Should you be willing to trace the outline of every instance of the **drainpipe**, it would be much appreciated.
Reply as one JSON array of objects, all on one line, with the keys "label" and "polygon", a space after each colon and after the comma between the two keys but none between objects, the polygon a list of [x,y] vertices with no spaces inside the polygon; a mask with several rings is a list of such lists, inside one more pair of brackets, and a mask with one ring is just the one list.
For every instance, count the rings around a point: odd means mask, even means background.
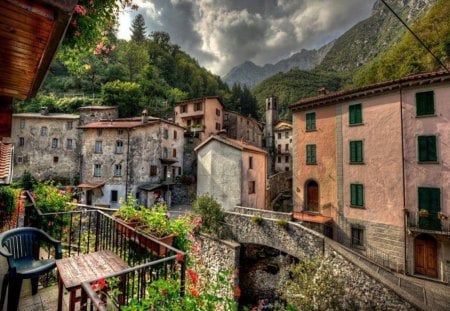
[{"label": "drainpipe", "polygon": [[402,163],[402,174],[403,206],[403,210],[404,216],[403,214],[404,226],[404,274],[407,275],[407,215],[405,211],[406,207],[406,195],[405,188],[406,190],[405,167],[404,144],[403,121],[403,94],[402,85],[399,83],[400,106],[400,110],[401,132],[401,141]]},{"label": "drainpipe", "polygon": [[128,202],[128,188],[129,170],[129,160],[130,142],[130,129],[128,129],[127,132],[127,145],[126,164],[126,171],[125,190],[125,202],[129,203]]}]

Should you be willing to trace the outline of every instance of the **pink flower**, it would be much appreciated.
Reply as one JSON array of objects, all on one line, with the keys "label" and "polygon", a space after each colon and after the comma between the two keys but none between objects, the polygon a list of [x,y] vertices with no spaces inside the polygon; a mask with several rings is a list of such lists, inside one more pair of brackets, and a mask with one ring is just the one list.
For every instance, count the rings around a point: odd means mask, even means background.
[{"label": "pink flower", "polygon": [[176,261],[179,262],[184,262],[184,255],[182,253],[178,252],[176,255]]},{"label": "pink flower", "polygon": [[84,6],[80,5],[77,4],[74,9],[74,10],[77,14],[84,15],[86,14],[86,8],[85,10]]},{"label": "pink flower", "polygon": [[77,27],[78,25],[78,24],[76,20],[72,20],[70,24],[72,25],[70,26]]},{"label": "pink flower", "polygon": [[81,35],[80,31],[75,31],[74,34],[76,36],[80,36]]}]

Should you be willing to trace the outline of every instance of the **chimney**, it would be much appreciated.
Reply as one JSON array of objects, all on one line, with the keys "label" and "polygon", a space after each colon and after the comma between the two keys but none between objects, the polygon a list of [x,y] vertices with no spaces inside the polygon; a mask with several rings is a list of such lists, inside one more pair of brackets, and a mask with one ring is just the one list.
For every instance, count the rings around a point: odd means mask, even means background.
[{"label": "chimney", "polygon": [[322,96],[327,95],[328,91],[327,92],[326,88],[323,87],[319,89],[318,92],[319,96]]},{"label": "chimney", "polygon": [[142,118],[141,120],[142,124],[148,123],[148,113],[147,109],[144,109],[142,112]]}]

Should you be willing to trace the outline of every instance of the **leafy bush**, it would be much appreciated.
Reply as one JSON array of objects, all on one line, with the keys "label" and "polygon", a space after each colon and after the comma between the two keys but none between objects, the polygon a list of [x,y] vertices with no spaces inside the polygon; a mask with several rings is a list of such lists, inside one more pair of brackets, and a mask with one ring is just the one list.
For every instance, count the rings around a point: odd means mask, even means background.
[{"label": "leafy bush", "polygon": [[206,194],[197,197],[192,206],[194,213],[201,217],[202,223],[201,230],[207,233],[213,234],[217,236],[220,233],[223,226],[225,215],[223,210],[220,205],[212,196]]},{"label": "leafy bush", "polygon": [[27,171],[25,170],[21,178],[20,184],[24,191],[25,190],[29,190],[29,191],[33,189],[35,182],[36,184],[36,179]]},{"label": "leafy bush", "polygon": [[12,188],[5,186],[1,186],[0,189],[0,214],[4,217],[8,216],[12,214],[16,207],[16,197],[15,193]]},{"label": "leafy bush", "polygon": [[43,213],[50,212],[57,212],[66,211],[70,208],[68,204],[72,201],[72,195],[66,191],[60,190],[51,180],[46,182],[40,182],[36,185],[35,185],[33,193],[36,204],[36,207],[40,209]]}]

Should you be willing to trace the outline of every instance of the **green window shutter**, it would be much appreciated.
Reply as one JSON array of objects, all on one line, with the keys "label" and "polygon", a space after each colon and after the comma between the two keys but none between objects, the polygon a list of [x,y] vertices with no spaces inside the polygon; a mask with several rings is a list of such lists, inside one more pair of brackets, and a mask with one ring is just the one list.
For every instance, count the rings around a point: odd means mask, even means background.
[{"label": "green window shutter", "polygon": [[350,144],[350,163],[362,163],[363,161],[363,142],[361,141],[351,141]]},{"label": "green window shutter", "polygon": [[362,122],[362,105],[360,104],[356,104],[354,105],[350,105],[349,108],[349,124],[361,124]]},{"label": "green window shutter", "polygon": [[353,206],[363,207],[364,205],[364,188],[362,184],[351,184],[350,187],[350,205]]},{"label": "green window shutter", "polygon": [[364,206],[364,194],[363,185],[358,185],[357,190],[357,198],[358,196],[357,205],[360,206]]},{"label": "green window shutter", "polygon": [[437,159],[436,136],[418,136],[418,149],[419,161],[421,162],[425,162],[429,161],[433,162],[437,161]]},{"label": "green window shutter", "polygon": [[429,194],[430,202],[430,207],[429,211],[433,213],[437,213],[440,212],[441,208],[440,207],[440,189],[438,188],[429,188],[430,196]]},{"label": "green window shutter", "polygon": [[427,138],[427,142],[428,160],[431,161],[437,161],[437,157],[436,142],[436,136],[428,136]]},{"label": "green window shutter", "polygon": [[426,92],[422,92],[416,93],[416,115],[419,116],[428,115],[432,115],[435,113],[434,108],[434,92],[432,91],[428,91]]},{"label": "green window shutter", "polygon": [[418,145],[419,153],[418,151],[419,157],[419,161],[424,162],[422,161],[427,161],[427,138],[424,136],[419,136],[418,139]]},{"label": "green window shutter", "polygon": [[311,112],[306,114],[306,130],[315,130],[316,128],[316,116],[315,112]]},{"label": "green window shutter", "polygon": [[351,205],[356,205],[357,197],[356,189],[356,185],[355,184],[351,184]]},{"label": "green window shutter", "polygon": [[428,188],[419,187],[418,190],[418,196],[419,210],[424,209],[428,210],[429,208],[428,204],[429,200],[429,195]]},{"label": "green window shutter", "polygon": [[316,162],[316,145],[306,145],[306,163],[309,164],[315,164]]}]

